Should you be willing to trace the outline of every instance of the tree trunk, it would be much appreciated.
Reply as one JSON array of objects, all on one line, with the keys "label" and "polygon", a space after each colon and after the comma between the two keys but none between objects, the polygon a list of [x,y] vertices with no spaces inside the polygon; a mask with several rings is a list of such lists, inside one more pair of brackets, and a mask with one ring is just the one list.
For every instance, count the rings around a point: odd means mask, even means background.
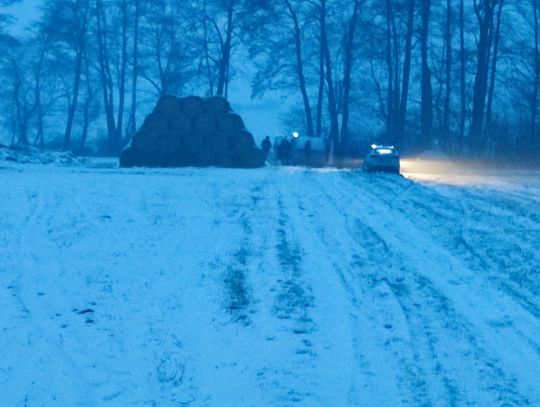
[{"label": "tree trunk", "polygon": [[90,64],[87,53],[85,53],[85,62],[84,69],[85,67],[86,87],[86,99],[84,104],[83,117],[83,125],[80,144],[80,150],[83,154],[84,152],[88,135],[90,119],[89,115],[90,113],[90,106],[93,99],[93,95],[90,77]]},{"label": "tree trunk", "polygon": [[428,42],[430,18],[431,6],[431,0],[422,0],[421,14],[422,24],[420,42],[421,40],[421,55],[422,63],[421,94],[421,140],[420,147],[425,148],[430,148],[432,144],[433,109],[433,101],[431,77],[431,72],[428,63]]},{"label": "tree trunk", "polygon": [[[119,92],[118,110],[116,123],[117,123],[116,130],[119,139],[122,137],[123,131],[124,114],[125,104],[126,82],[127,60],[127,42],[128,20],[128,9],[127,0],[122,0],[121,4],[122,22],[122,29],[121,62],[119,83],[118,94]],[[118,142],[122,144],[120,140]]]},{"label": "tree trunk", "polygon": [[131,106],[128,123],[126,134],[126,139],[131,139],[135,134],[137,130],[136,114],[137,112],[137,88],[139,71],[138,73],[139,45],[139,33],[140,11],[140,0],[135,0],[134,5],[133,38],[133,65],[131,89]]},{"label": "tree trunk", "polygon": [[319,81],[317,103],[317,107],[316,130],[316,134],[319,138],[322,134],[322,122],[324,97],[325,75],[325,60],[324,56],[325,54],[321,35],[319,39]]},{"label": "tree trunk", "polygon": [[[78,16],[82,19],[75,35],[77,36],[76,49],[76,55],[74,75],[73,92],[71,102],[68,108],[68,115],[66,127],[64,135],[64,142],[63,147],[64,151],[69,150],[71,144],[73,124],[78,105],[79,94],[82,70],[83,57],[85,52],[86,42],[86,33],[88,16],[88,12],[86,8],[82,9],[83,14]],[[81,13],[81,7],[76,11]]]},{"label": "tree trunk", "polygon": [[38,99],[37,108],[37,130],[35,142],[39,149],[43,151],[44,149],[44,114],[43,107],[41,99],[41,90],[39,90],[37,95]]},{"label": "tree trunk", "polygon": [[502,12],[504,4],[504,0],[500,0],[499,6],[497,14],[497,19],[493,42],[493,55],[491,69],[490,81],[488,95],[488,99],[486,113],[486,123],[488,130],[492,130],[493,120],[493,104],[494,94],[496,82],[496,77],[498,58],[500,38],[500,33],[502,18]]},{"label": "tree trunk", "polygon": [[494,7],[498,0],[483,0],[479,6],[476,0],[475,1],[475,7],[480,29],[480,35],[477,53],[477,66],[474,86],[473,103],[472,120],[470,132],[471,142],[471,147],[473,151],[478,151],[481,149],[482,137],[485,115],[486,99],[488,88],[489,60],[490,56],[490,33],[493,21],[494,13]]},{"label": "tree trunk", "polygon": [[111,154],[117,154],[119,150],[120,142],[116,126],[114,114],[114,101],[113,84],[108,56],[108,51],[105,28],[106,24],[103,11],[102,0],[96,0],[97,24],[97,30],[100,73],[107,127],[108,135],[108,152]]},{"label": "tree trunk", "polygon": [[404,142],[404,135],[407,111],[411,68],[412,46],[412,41],[414,29],[415,0],[409,0],[408,9],[407,31],[405,45],[405,55],[403,69],[403,75],[401,97],[397,127],[395,142],[395,145],[402,146]]},{"label": "tree trunk", "polygon": [[393,18],[393,12],[391,0],[386,0],[386,58],[388,82],[387,89],[387,124],[386,122],[387,132],[390,137],[394,137],[396,132],[395,119],[396,113],[394,107],[395,107],[394,100],[394,70],[398,68],[393,66],[394,64],[392,48],[393,47],[391,22]]},{"label": "tree trunk", "polygon": [[81,134],[80,147],[80,152],[83,153],[85,149],[88,136],[89,122],[90,97],[88,95],[87,97],[84,104],[83,111],[83,125]]},{"label": "tree trunk", "polygon": [[75,66],[73,89],[72,97],[68,107],[68,111],[67,122],[64,137],[63,150],[66,151],[70,149],[72,136],[72,132],[75,114],[77,109],[78,103],[80,85],[81,79],[83,51],[80,44],[79,46],[80,47],[77,51]]},{"label": "tree trunk", "polygon": [[330,139],[334,148],[339,147],[339,132],[338,113],[337,104],[333,74],[332,64],[328,41],[328,38],[326,22],[326,15],[327,11],[326,6],[326,0],[320,0],[320,18],[322,41],[324,50],[326,73],[326,79],[328,90],[328,99],[330,122]]},{"label": "tree trunk", "polygon": [[344,62],[343,85],[342,110],[341,142],[344,153],[346,153],[349,145],[349,127],[350,109],[349,105],[350,101],[351,83],[351,77],[354,60],[354,41],[360,8],[361,3],[360,0],[354,0],[354,7],[353,12],[348,24],[348,28],[344,44]]},{"label": "tree trunk", "polygon": [[37,114],[37,132],[34,144],[38,146],[42,151],[44,148],[44,115],[42,101],[42,94],[41,83],[43,62],[45,57],[46,52],[46,48],[45,46],[40,55],[38,66],[36,72],[35,97],[35,107]]},{"label": "tree trunk", "polygon": [[452,66],[453,62],[452,39],[452,4],[451,0],[447,0],[446,9],[447,7],[445,40],[446,46],[446,57],[445,66],[446,70],[445,83],[445,91],[444,108],[442,124],[442,134],[444,138],[444,145],[446,148],[450,147],[450,109],[451,103],[452,81]]},{"label": "tree trunk", "polygon": [[19,135],[18,144],[20,145],[27,146],[29,145],[28,132],[28,124],[23,114],[20,119],[19,124]]},{"label": "tree trunk", "polygon": [[465,25],[464,4],[464,0],[460,0],[460,126],[458,143],[460,151],[463,151],[463,147],[465,134],[465,127],[467,110],[466,101],[466,66],[465,43],[464,36],[465,38]]},{"label": "tree trunk", "polygon": [[234,8],[235,2],[232,0],[228,3],[227,10],[227,21],[226,36],[225,40],[221,45],[221,59],[220,61],[218,78],[217,95],[224,96],[226,89],[230,62],[232,41],[232,36],[234,27],[234,23],[233,19],[234,15]]},{"label": "tree trunk", "polygon": [[307,135],[311,138],[314,134],[312,111],[309,99],[306,83],[303,64],[304,65],[302,54],[301,31],[297,15],[292,6],[289,0],[284,0],[287,7],[294,26],[294,37],[296,61],[296,70],[303,101],[305,115]]},{"label": "tree trunk", "polygon": [[393,102],[394,122],[394,134],[398,125],[400,104],[401,102],[401,87],[400,83],[401,65],[401,58],[400,39],[396,23],[396,16],[393,11],[391,14],[391,37],[393,40],[393,55],[394,77],[393,82],[394,86],[393,93],[393,97],[392,104]]},{"label": "tree trunk", "polygon": [[[23,125],[23,115],[24,115],[20,100],[21,86],[21,80],[20,76],[18,72],[14,73],[16,75],[14,87],[14,92],[13,96],[15,105],[16,113],[16,120],[17,124],[16,128],[17,138],[17,144],[25,146],[29,144],[27,135],[27,131]],[[14,69],[18,69],[17,67]]]},{"label": "tree trunk", "polygon": [[15,67],[16,71],[15,74],[14,99],[16,111],[16,121],[18,144],[25,146],[29,145],[28,132],[28,124],[29,116],[25,107],[21,102],[21,93],[22,79],[19,71],[19,67]]},{"label": "tree trunk", "polygon": [[204,62],[206,66],[206,73],[208,84],[208,94],[213,97],[214,93],[214,79],[211,64],[209,48],[209,38],[207,6],[207,0],[204,0],[203,5],[203,28],[204,42],[203,46],[204,50]]}]

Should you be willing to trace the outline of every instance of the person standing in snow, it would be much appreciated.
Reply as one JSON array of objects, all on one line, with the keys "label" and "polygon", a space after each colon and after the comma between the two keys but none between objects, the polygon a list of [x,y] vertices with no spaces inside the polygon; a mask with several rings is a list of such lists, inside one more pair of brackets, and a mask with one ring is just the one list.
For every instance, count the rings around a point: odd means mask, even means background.
[{"label": "person standing in snow", "polygon": [[280,160],[282,165],[289,165],[290,157],[291,142],[290,142],[288,138],[284,138],[281,142],[279,146],[279,151],[278,149]]},{"label": "person standing in snow", "polygon": [[272,147],[272,144],[268,135],[262,142],[261,145],[261,147],[265,155],[265,158],[268,159],[268,156],[270,151]]}]

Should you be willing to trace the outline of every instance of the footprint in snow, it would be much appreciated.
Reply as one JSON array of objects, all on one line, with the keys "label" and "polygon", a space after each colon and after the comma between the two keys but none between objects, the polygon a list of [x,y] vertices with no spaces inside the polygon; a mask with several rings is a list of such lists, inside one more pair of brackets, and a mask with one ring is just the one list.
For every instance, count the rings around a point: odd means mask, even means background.
[{"label": "footprint in snow", "polygon": [[161,384],[172,383],[175,387],[183,383],[185,371],[185,366],[177,355],[169,355],[162,359],[157,368],[158,379]]}]

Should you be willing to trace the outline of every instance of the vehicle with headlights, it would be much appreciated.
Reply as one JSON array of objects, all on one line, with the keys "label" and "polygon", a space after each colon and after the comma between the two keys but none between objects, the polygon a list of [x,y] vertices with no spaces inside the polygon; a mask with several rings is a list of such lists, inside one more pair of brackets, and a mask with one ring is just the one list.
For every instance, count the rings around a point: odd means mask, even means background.
[{"label": "vehicle with headlights", "polygon": [[364,161],[363,166],[364,171],[371,172],[379,171],[383,172],[400,173],[400,157],[396,148],[392,146],[372,145],[371,148]]},{"label": "vehicle with headlights", "polygon": [[312,137],[294,137],[291,143],[291,164],[309,167],[322,167],[326,165],[327,159],[327,153],[328,149],[326,141],[322,138]]}]

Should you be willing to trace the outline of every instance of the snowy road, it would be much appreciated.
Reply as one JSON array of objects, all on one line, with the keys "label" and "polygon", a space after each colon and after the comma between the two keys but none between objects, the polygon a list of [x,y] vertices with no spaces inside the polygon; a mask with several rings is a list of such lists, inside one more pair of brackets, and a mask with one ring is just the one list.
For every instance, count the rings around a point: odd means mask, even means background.
[{"label": "snowy road", "polygon": [[540,174],[433,176],[412,175],[408,178],[349,171],[268,168],[254,171],[216,170],[119,170],[111,169],[7,166],[0,169],[0,406],[143,406],[392,406],[405,405],[464,406],[540,406]]}]

